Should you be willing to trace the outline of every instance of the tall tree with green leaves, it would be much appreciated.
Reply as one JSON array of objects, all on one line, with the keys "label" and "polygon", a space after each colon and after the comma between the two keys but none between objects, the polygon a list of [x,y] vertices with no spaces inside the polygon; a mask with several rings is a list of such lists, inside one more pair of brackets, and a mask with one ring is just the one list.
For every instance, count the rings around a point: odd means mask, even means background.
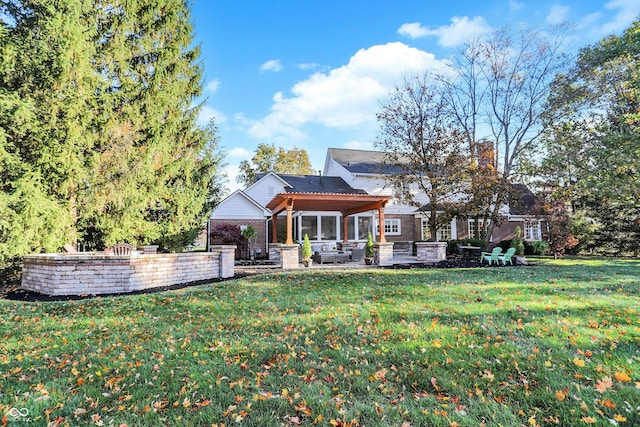
[{"label": "tall tree with green leaves", "polygon": [[612,35],[591,46],[582,49],[575,64],[568,73],[558,75],[553,85],[546,115],[548,131],[545,136],[546,150],[541,169],[545,182],[556,195],[572,203],[575,212],[583,210],[599,226],[591,228],[597,233],[595,240],[600,247],[608,247],[616,252],[633,251],[637,254],[640,248],[640,149],[640,21],[636,21],[619,36]]},{"label": "tall tree with green leaves", "polygon": [[[173,0],[104,3],[91,0],[30,1],[11,0],[2,3],[1,17],[3,59],[0,78],[0,100],[11,107],[0,112],[2,131],[0,138],[3,168],[3,208],[12,215],[12,220],[0,224],[0,250],[6,255],[59,248],[65,243],[80,241],[95,249],[121,241],[133,243],[155,242],[173,248],[201,225],[220,188],[214,177],[220,166],[215,125],[203,130],[196,122],[199,106],[193,107],[193,101],[201,93],[201,67],[198,62],[199,48],[193,46],[188,2]],[[28,230],[37,229],[38,237],[23,234],[23,243],[18,242],[19,225]],[[28,207],[32,200],[37,200],[38,210]]]},{"label": "tall tree with green leaves", "polygon": [[254,182],[257,174],[272,172],[285,174],[302,175],[310,175],[314,173],[306,150],[295,147],[289,150],[280,147],[276,148],[274,144],[263,144],[258,145],[250,162],[245,160],[240,163],[239,172],[236,178],[237,182],[247,186]]}]

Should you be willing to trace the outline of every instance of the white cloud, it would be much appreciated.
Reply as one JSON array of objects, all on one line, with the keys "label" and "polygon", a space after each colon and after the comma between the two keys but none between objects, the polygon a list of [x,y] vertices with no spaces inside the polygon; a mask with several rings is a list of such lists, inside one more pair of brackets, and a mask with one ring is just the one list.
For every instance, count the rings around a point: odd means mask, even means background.
[{"label": "white cloud", "polygon": [[201,110],[198,116],[197,121],[200,126],[205,126],[209,123],[210,119],[215,118],[215,124],[219,125],[226,122],[227,120],[226,116],[222,113],[217,110],[206,105],[204,105]]},{"label": "white cloud", "polygon": [[228,151],[227,154],[228,157],[246,160],[250,159],[252,157],[252,153],[248,150],[242,147],[237,147]]},{"label": "white cloud", "polygon": [[252,125],[249,130],[250,135],[257,138],[270,138],[280,135],[293,139],[302,139],[307,136],[301,129],[305,124],[314,123],[329,127],[353,126],[369,122],[375,122],[375,115],[379,107],[379,100],[388,95],[393,86],[401,81],[402,75],[441,68],[442,64],[431,54],[398,42],[362,49],[352,56],[348,64],[325,73],[316,73],[307,79],[294,85],[292,89],[293,97],[287,97],[280,92],[276,93],[273,98],[274,103],[269,114]]},{"label": "white cloud", "polygon": [[397,31],[398,34],[406,36],[413,39],[429,35],[430,30],[428,28],[424,27],[418,22],[412,23],[406,23],[402,25]]},{"label": "white cloud", "polygon": [[236,178],[239,173],[239,164],[227,164],[223,170],[223,174],[225,174],[228,179],[226,183],[227,194],[233,193],[234,191],[245,188],[242,184],[236,182]]},{"label": "white cloud", "polygon": [[514,0],[510,0],[509,3],[509,8],[510,12],[514,12],[519,10],[523,8],[524,7],[524,3],[518,2]]},{"label": "white cloud", "polygon": [[217,79],[213,79],[206,84],[205,89],[209,92],[213,93],[216,92],[220,85],[220,81]]},{"label": "white cloud", "polygon": [[611,20],[603,24],[599,30],[602,36],[613,34],[620,34],[633,23],[640,13],[640,3],[636,0],[611,0],[604,4],[606,9],[615,10],[617,11]]},{"label": "white cloud", "polygon": [[348,149],[359,150],[372,150],[374,149],[372,141],[361,141],[353,140],[344,144],[344,147]]},{"label": "white cloud", "polygon": [[309,70],[314,69],[319,67],[319,64],[315,63],[301,63],[303,64],[298,64],[298,68],[302,70]]},{"label": "white cloud", "polygon": [[492,29],[483,17],[477,16],[471,19],[465,16],[463,17],[455,17],[451,18],[451,24],[447,26],[442,26],[432,29],[426,27],[422,27],[420,23],[403,24],[397,32],[412,38],[431,36],[439,37],[439,44],[444,47],[453,47],[461,45],[470,40],[477,38],[490,31]]},{"label": "white cloud", "polygon": [[558,4],[553,4],[546,18],[546,21],[548,24],[555,25],[561,24],[568,21],[570,9],[569,7],[564,5]]},{"label": "white cloud", "polygon": [[282,70],[283,68],[281,61],[276,59],[277,60],[271,60],[267,61],[260,66],[260,71],[264,71],[263,72],[267,71],[278,72]]},{"label": "white cloud", "polygon": [[[581,17],[577,25],[577,28],[590,36],[592,42],[612,34],[621,34],[640,14],[640,3],[636,0],[610,0],[604,4],[604,8]],[[608,9],[609,11],[603,10]]]}]

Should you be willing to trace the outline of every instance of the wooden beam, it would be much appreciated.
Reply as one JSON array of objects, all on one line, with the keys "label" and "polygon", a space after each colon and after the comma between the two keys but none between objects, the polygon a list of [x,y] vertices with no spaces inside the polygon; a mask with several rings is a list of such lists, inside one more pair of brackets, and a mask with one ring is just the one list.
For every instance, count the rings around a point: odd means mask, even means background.
[{"label": "wooden beam", "polygon": [[354,214],[371,210],[375,210],[380,208],[381,206],[383,209],[386,204],[387,200],[378,200],[365,204],[361,205],[355,208],[344,210],[341,212],[343,216],[353,215]]},{"label": "wooden beam", "polygon": [[292,206],[293,204],[294,198],[290,197],[285,197],[278,205],[271,209],[271,210],[273,214],[277,214],[281,212],[286,209],[287,209],[288,206]]}]

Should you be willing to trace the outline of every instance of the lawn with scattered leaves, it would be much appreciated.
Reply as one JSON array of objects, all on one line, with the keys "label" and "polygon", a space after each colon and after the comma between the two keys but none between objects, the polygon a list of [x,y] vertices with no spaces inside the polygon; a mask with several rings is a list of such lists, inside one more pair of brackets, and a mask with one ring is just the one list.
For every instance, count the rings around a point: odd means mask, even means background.
[{"label": "lawn with scattered leaves", "polygon": [[568,260],[543,262],[531,267],[456,269],[334,271],[306,270],[250,277],[164,293],[44,303],[0,301],[0,412],[3,424],[139,426],[211,425],[240,426],[314,425],[331,426],[451,426],[640,425],[640,263],[636,260]]}]

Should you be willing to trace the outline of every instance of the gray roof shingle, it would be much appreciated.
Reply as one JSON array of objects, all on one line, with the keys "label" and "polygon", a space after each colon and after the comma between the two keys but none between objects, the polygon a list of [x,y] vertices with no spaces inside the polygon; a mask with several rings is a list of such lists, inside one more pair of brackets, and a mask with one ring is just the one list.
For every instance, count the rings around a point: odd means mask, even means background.
[{"label": "gray roof shingle", "polygon": [[[313,175],[299,175],[277,174],[280,178],[288,183],[291,187],[285,189],[287,193],[327,193],[350,194],[368,194],[363,189],[356,189],[350,186],[340,177]],[[265,175],[260,173],[257,177],[258,180]]]},{"label": "gray roof shingle", "polygon": [[385,153],[379,151],[357,150],[333,148],[328,149],[329,154],[333,159],[350,172],[356,174],[395,174],[404,172],[402,169],[394,165],[385,164]]}]

